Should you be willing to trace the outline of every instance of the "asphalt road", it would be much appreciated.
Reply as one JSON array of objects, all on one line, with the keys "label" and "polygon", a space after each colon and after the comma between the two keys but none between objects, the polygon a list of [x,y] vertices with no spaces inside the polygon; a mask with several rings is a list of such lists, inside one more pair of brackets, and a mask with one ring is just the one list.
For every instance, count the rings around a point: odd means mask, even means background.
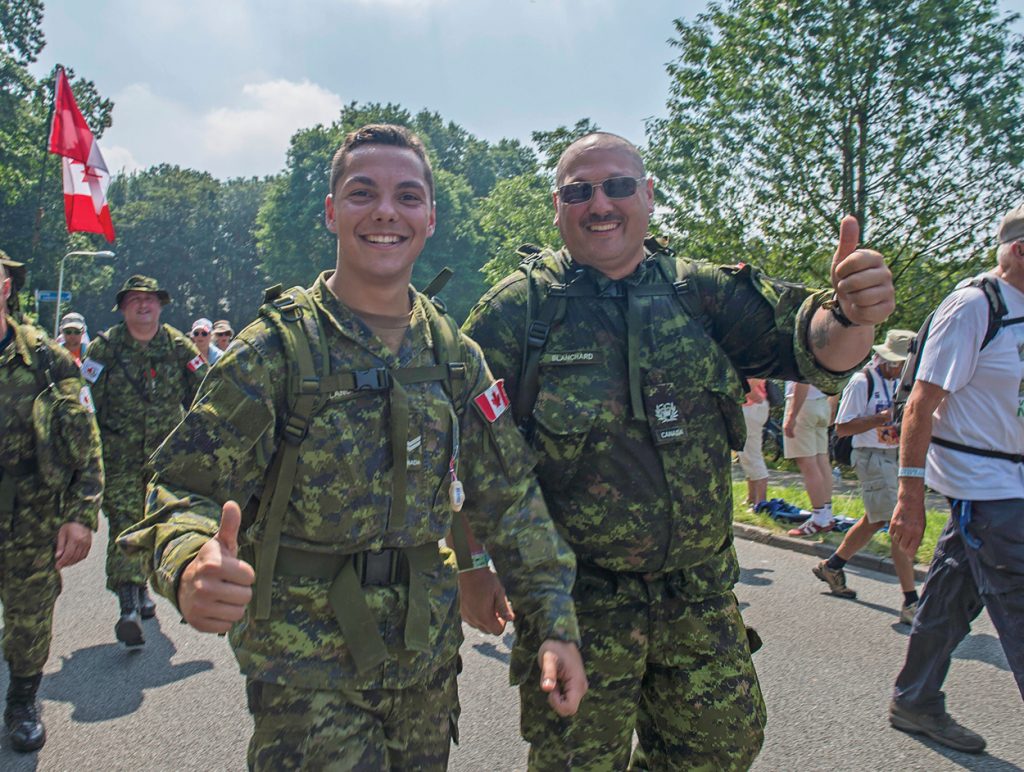
[{"label": "asphalt road", "polygon": [[[1024,768],[1024,709],[992,626],[984,613],[956,655],[946,686],[951,712],[988,737],[989,753],[977,757],[954,752],[888,728],[885,710],[892,681],[905,653],[907,628],[897,623],[898,589],[892,577],[855,568],[847,572],[850,583],[860,593],[856,602],[834,598],[809,574],[814,558],[742,540],[738,545],[743,574],[738,593],[748,622],[757,628],[767,644],[755,657],[769,709],[767,739],[755,770],[1018,770]],[[179,623],[171,607],[160,599],[158,619],[146,623],[147,645],[138,651],[127,651],[112,638],[117,600],[102,588],[102,531],[88,561],[65,572],[65,591],[58,602],[55,640],[40,693],[50,741],[38,754],[22,755],[0,748],[1,770],[243,770],[251,722],[245,708],[242,682],[225,640],[198,633]],[[507,684],[508,635],[498,640],[467,629],[463,652],[461,745],[452,751],[451,770],[525,770],[526,746],[519,738],[516,694]],[[6,672],[0,674],[0,689],[6,686]]]}]

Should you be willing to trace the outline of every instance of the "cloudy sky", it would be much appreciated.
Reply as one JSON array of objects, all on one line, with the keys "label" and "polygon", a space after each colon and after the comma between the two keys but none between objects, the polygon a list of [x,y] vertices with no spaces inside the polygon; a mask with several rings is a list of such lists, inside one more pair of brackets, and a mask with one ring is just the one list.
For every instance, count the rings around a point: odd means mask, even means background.
[{"label": "cloudy sky", "polygon": [[[270,174],[283,169],[289,138],[296,129],[332,121],[347,102],[395,102],[413,111],[428,107],[488,141],[512,136],[528,142],[531,130],[548,129],[589,117],[601,127],[643,142],[643,119],[662,114],[669,83],[663,65],[672,58],[673,18],[693,19],[707,4],[701,0],[288,0],[47,0],[43,25],[47,44],[32,72],[42,76],[57,62],[70,66],[115,102],[113,125],[102,137],[101,147],[111,170],[143,168],[164,162],[206,170],[221,178]],[[1024,0],[999,0],[1005,11],[1024,12]]]}]

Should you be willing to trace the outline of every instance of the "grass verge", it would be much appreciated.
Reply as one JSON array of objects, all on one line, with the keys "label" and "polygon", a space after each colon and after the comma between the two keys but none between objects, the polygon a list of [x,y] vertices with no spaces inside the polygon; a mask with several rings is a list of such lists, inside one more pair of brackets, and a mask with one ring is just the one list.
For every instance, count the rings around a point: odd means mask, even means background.
[{"label": "grass verge", "polygon": [[[764,527],[776,532],[784,532],[793,526],[781,524],[765,514],[752,513],[746,507],[746,483],[742,481],[733,481],[734,521]],[[935,546],[948,518],[948,512],[927,509],[925,532],[914,562],[925,564],[930,562]],[[809,509],[810,503],[805,490],[801,487],[770,485],[768,489],[768,499],[781,498],[802,508]],[[833,509],[836,514],[857,519],[863,516],[863,503],[859,495],[836,494],[833,498]],[[890,541],[887,533],[878,532],[863,550],[884,557],[890,554]],[[818,541],[837,546],[841,543],[845,533],[828,533],[814,538]]]}]

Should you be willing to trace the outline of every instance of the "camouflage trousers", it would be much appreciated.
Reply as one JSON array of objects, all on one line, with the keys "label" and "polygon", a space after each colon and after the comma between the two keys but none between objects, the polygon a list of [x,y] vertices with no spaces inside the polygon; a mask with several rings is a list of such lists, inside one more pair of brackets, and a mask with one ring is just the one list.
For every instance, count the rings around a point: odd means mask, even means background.
[{"label": "camouflage trousers", "polygon": [[[530,743],[529,768],[538,771],[580,769],[593,771],[635,769],[666,770],[746,770],[762,748],[766,711],[735,596],[730,592],[694,602],[678,596],[662,580],[646,581],[634,574],[613,573],[581,566],[574,593],[582,638],[582,653],[590,687],[575,717],[563,720],[552,711],[538,685],[539,673],[534,663],[526,680],[515,674],[515,666],[536,658],[536,645],[523,635],[524,650],[517,640],[513,677],[520,684],[522,736]],[[638,753],[630,760],[634,729],[639,737]]]},{"label": "camouflage trousers", "polygon": [[456,659],[440,668],[421,686],[400,690],[309,690],[250,680],[247,684],[249,709],[254,718],[254,731],[248,747],[248,767],[257,772],[284,770],[380,770],[441,771],[447,768],[451,740],[457,742],[458,697],[456,679]]},{"label": "camouflage trousers", "polygon": [[144,584],[147,578],[144,556],[128,556],[116,546],[116,539],[119,534],[142,519],[144,513],[145,487],[138,474],[122,475],[107,477],[104,490],[103,511],[107,517],[109,527],[106,560],[107,589],[116,592],[117,587],[124,584]]},{"label": "camouflage trousers", "polygon": [[62,587],[60,574],[55,567],[55,538],[44,542],[26,543],[18,539],[7,539],[0,548],[0,599],[3,605],[3,624],[2,647],[12,675],[26,677],[41,673],[48,657],[51,642],[54,605]]}]

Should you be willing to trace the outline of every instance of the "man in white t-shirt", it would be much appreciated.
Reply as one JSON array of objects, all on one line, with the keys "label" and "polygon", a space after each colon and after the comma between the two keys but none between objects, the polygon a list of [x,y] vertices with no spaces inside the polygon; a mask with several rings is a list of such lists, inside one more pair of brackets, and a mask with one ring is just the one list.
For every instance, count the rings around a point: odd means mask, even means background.
[{"label": "man in white t-shirt", "polygon": [[909,555],[915,555],[924,529],[924,482],[950,499],[952,514],[938,542],[913,625],[905,664],[896,681],[890,712],[890,724],[901,730],[923,734],[960,751],[979,752],[986,746],[981,736],[957,724],[946,712],[942,687],[954,651],[983,607],[987,608],[1022,696],[1024,692],[1024,363],[1024,322],[1024,300],[1024,208],[1024,204],[1006,214],[999,227],[998,265],[990,274],[1007,309],[997,334],[985,344],[993,313],[981,287],[961,287],[945,298],[936,310],[920,359],[917,379],[906,406],[901,440],[898,501],[889,535]]},{"label": "man in white t-shirt", "polygon": [[[853,376],[843,391],[836,420],[837,436],[852,436],[852,461],[861,485],[865,514],[850,530],[832,555],[812,569],[815,576],[828,584],[832,593],[841,597],[855,598],[857,593],[846,585],[844,565],[889,522],[896,504],[899,434],[892,422],[892,399],[915,332],[896,329],[888,331],[884,343],[873,347],[875,357],[868,367]],[[899,621],[908,624],[912,622],[918,600],[915,586],[912,558],[892,544],[891,553],[895,570],[904,596]]]}]

